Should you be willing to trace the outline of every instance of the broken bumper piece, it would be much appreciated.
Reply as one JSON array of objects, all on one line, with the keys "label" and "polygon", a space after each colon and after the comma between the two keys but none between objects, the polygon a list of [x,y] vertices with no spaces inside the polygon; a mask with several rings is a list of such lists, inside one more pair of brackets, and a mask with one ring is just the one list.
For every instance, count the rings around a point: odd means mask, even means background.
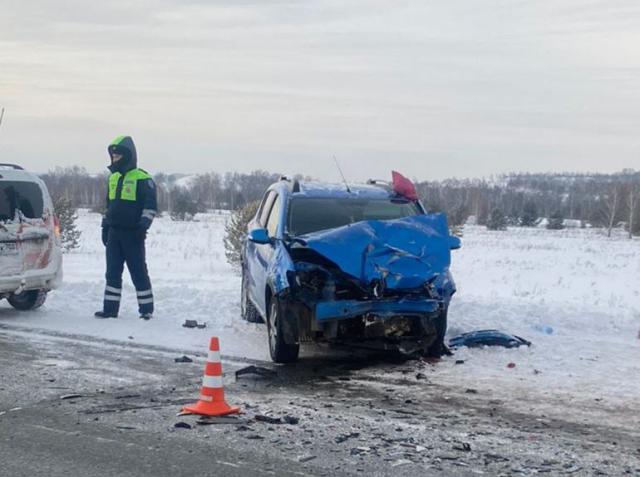
[{"label": "broken bumper piece", "polygon": [[422,315],[437,312],[440,306],[440,302],[436,300],[405,300],[381,300],[371,301],[345,300],[322,302],[316,304],[315,311],[316,320],[320,322],[325,321],[339,319],[346,319],[358,316],[370,314],[382,317],[388,317],[404,315]]}]

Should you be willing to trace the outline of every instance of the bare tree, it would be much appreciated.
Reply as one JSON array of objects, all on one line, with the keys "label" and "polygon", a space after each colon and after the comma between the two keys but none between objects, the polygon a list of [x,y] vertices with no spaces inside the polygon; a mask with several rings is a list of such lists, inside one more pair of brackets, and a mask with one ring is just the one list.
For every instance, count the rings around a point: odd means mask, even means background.
[{"label": "bare tree", "polygon": [[610,186],[603,198],[601,212],[604,218],[605,225],[607,228],[607,236],[610,238],[613,227],[615,224],[616,216],[618,215],[621,201],[621,188],[619,183],[615,182],[610,185]]},{"label": "bare tree", "polygon": [[631,240],[635,229],[634,217],[635,218],[640,200],[640,188],[638,184],[633,182],[630,182],[627,184],[625,197],[626,199],[626,204],[628,215],[628,235]]}]

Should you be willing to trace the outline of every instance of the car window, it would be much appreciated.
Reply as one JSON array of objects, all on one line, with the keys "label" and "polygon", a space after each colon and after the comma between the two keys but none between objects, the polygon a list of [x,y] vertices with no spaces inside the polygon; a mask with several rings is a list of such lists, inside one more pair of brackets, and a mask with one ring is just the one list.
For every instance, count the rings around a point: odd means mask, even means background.
[{"label": "car window", "polygon": [[261,226],[265,227],[270,209],[276,194],[274,191],[268,191],[265,195],[259,210],[258,216],[258,220]]},{"label": "car window", "polygon": [[278,225],[280,216],[281,204],[281,199],[279,195],[277,195],[270,212],[266,226],[268,233],[269,237],[275,237],[276,235]]},{"label": "car window", "polygon": [[28,218],[40,218],[43,214],[43,196],[40,187],[37,183],[21,181],[0,181],[0,221],[4,221],[13,220],[16,215],[16,211],[20,211],[22,215]]},{"label": "car window", "polygon": [[291,200],[288,217],[288,231],[291,236],[301,235],[313,232],[335,228],[357,222],[371,220],[391,220],[419,214],[419,210],[415,203],[406,201],[393,201],[389,199],[346,199],[324,198],[297,198]]}]

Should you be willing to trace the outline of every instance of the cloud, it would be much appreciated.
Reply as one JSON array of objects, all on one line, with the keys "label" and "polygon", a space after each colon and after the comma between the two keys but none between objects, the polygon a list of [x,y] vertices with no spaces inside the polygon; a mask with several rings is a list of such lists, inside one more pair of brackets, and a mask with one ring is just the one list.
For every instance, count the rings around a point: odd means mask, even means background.
[{"label": "cloud", "polygon": [[[356,179],[366,171],[382,176],[397,163],[415,176],[485,175],[515,169],[603,169],[633,167],[638,145],[640,46],[638,24],[640,5],[633,0],[532,2],[508,0],[370,1],[125,1],[92,4],[77,1],[9,2],[0,19],[0,104],[8,108],[7,120],[0,133],[0,152],[8,151],[29,167],[40,170],[59,164],[83,163],[88,155],[96,154],[96,168],[100,168],[104,142],[123,131],[147,142],[151,170],[278,169],[294,163],[297,171],[322,176],[329,173],[322,161],[336,153]],[[33,137],[44,137],[48,141],[29,141]]]}]

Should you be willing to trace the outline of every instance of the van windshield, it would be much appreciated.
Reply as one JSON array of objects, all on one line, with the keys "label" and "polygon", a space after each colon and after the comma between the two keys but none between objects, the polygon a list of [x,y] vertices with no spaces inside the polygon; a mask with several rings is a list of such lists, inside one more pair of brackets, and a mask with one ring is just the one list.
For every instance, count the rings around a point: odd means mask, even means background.
[{"label": "van windshield", "polygon": [[296,198],[291,200],[288,213],[288,231],[290,235],[295,236],[338,227],[362,221],[375,220],[389,220],[418,215],[420,211],[415,203],[407,201],[393,201],[389,199],[353,199],[331,198]]},{"label": "van windshield", "polygon": [[38,184],[33,182],[15,181],[8,181],[2,180],[0,183],[0,221],[5,222],[15,219],[17,210],[27,218],[40,218],[43,214],[43,199],[42,192]]}]

